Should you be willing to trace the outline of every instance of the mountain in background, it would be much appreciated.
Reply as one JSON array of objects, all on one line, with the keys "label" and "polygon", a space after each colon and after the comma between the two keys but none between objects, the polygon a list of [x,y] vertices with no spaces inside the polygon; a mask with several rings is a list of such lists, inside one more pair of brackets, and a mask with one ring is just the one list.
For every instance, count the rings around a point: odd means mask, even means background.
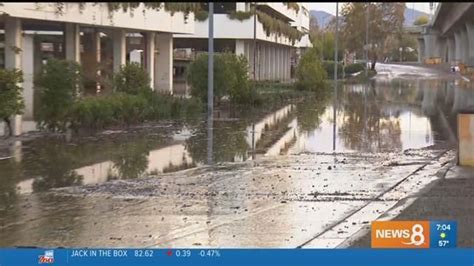
[{"label": "mountain in background", "polygon": [[419,17],[424,15],[429,17],[429,14],[424,12],[409,8],[406,8],[404,14],[405,19],[404,24],[406,26],[413,26],[414,21]]},{"label": "mountain in background", "polygon": [[[310,16],[316,18],[318,23],[319,27],[326,27],[334,16],[334,15],[331,14],[327,12],[318,10],[311,10],[310,12]],[[406,8],[404,14],[405,19],[404,24],[406,26],[412,26],[414,21],[418,18],[418,17],[423,15],[427,16],[430,15],[424,12],[409,8]]]},{"label": "mountain in background", "polygon": [[326,27],[327,25],[334,16],[331,14],[324,11],[316,10],[311,10],[310,12],[310,16],[316,18],[319,27],[322,28]]}]

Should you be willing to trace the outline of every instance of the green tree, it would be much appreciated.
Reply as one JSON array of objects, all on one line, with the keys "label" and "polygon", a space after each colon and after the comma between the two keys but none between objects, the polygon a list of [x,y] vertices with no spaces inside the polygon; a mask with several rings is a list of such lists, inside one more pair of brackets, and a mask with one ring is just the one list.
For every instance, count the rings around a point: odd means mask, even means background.
[{"label": "green tree", "polygon": [[40,90],[40,96],[41,106],[39,112],[39,123],[41,127],[45,127],[54,131],[60,131],[64,130],[69,126],[71,110],[83,87],[81,68],[79,64],[73,61],[49,59],[36,80],[38,86]]},{"label": "green tree", "polygon": [[424,25],[428,23],[429,21],[429,17],[425,15],[422,15],[420,16],[415,20],[413,24],[417,26]]},{"label": "green tree", "polygon": [[121,67],[119,72],[114,75],[114,87],[116,92],[122,92],[135,95],[147,91],[151,91],[150,84],[150,78],[147,72],[140,64],[135,62],[131,63],[128,63],[122,66]]},{"label": "green tree", "polygon": [[[218,99],[226,95],[229,95],[232,101],[242,103],[251,100],[253,95],[249,84],[248,69],[248,63],[244,56],[238,56],[232,53],[214,54],[214,97]],[[192,88],[191,93],[192,96],[201,98],[203,102],[207,102],[208,68],[208,54],[201,54],[189,66],[187,79]]]},{"label": "green tree", "polygon": [[390,43],[386,41],[391,35],[398,34],[402,31],[404,19],[405,3],[384,3],[345,3],[342,8],[341,13],[343,19],[341,24],[342,38],[346,48],[351,52],[355,52],[362,55],[364,50],[366,31],[366,13],[368,8],[370,14],[369,29],[369,47],[368,51],[369,57],[372,62],[371,69],[374,70],[377,59],[382,57],[386,48],[385,46]]},{"label": "green tree", "polygon": [[21,92],[23,88],[17,85],[23,81],[23,75],[21,70],[15,69],[0,69],[0,119],[5,121],[9,121],[9,117],[13,115],[21,114],[24,107],[24,103],[23,98]]},{"label": "green tree", "polygon": [[309,37],[311,42],[314,43],[317,37],[320,33],[321,30],[320,29],[316,17],[312,16],[310,18],[309,33]]},{"label": "green tree", "polygon": [[320,58],[320,52],[317,47],[313,47],[306,51],[303,55],[297,67],[296,72],[297,81],[296,83],[296,87],[301,90],[306,90],[317,91],[325,88],[325,81],[327,78],[327,74],[321,63]]},{"label": "green tree", "polygon": [[[322,31],[317,34],[314,38],[313,46],[317,46],[319,51],[320,51],[323,60],[334,60],[335,44],[335,39],[334,32],[327,30],[326,31]],[[340,42],[338,45],[338,60],[342,60],[343,56],[343,47],[344,47]]]}]

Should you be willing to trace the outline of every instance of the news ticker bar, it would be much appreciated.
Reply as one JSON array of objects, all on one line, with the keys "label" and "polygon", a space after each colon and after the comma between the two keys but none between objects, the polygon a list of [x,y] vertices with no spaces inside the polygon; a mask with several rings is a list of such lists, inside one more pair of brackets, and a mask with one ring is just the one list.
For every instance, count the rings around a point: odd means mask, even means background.
[{"label": "news ticker bar", "polygon": [[474,249],[462,249],[458,248],[444,249],[360,249],[356,248],[350,249],[51,249],[31,249],[17,248],[15,249],[0,249],[0,266],[46,265],[66,265],[70,266],[79,265],[112,265],[116,266],[127,265],[166,265],[170,266],[181,265],[268,265],[276,266],[283,265],[351,265],[378,266],[382,265],[427,266],[446,266],[474,266]]}]

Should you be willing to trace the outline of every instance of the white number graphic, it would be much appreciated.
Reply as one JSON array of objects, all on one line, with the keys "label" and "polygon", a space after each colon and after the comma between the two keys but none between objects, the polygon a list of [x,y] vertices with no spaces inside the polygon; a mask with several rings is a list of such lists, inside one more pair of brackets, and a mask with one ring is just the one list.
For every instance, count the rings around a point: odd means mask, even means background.
[{"label": "white number graphic", "polygon": [[411,245],[419,246],[425,243],[425,238],[423,234],[423,229],[422,225],[418,224],[415,224],[412,228],[412,232],[410,240],[412,242],[404,242],[404,244]]}]

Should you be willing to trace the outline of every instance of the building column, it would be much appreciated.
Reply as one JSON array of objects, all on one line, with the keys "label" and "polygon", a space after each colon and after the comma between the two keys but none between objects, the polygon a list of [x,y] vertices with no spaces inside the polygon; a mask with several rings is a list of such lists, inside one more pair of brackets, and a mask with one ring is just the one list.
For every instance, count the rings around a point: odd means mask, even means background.
[{"label": "building column", "polygon": [[275,45],[273,46],[272,47],[272,80],[275,81],[278,79],[278,56],[277,49],[278,49],[276,45]]},{"label": "building column", "polygon": [[[17,18],[10,17],[6,17],[4,25],[5,33],[5,69],[17,69],[22,70],[22,65],[21,58],[22,60],[21,50],[17,49],[23,49],[22,42],[22,29],[21,20]],[[22,132],[22,115],[14,115],[10,118],[12,131],[12,136],[19,136]],[[22,83],[18,85],[22,88]],[[22,93],[21,93],[23,98],[23,91]]]},{"label": "building column", "polygon": [[23,89],[23,96],[25,108],[24,109],[23,118],[22,116],[23,123],[30,123],[34,121],[34,73],[35,75],[34,68],[35,66],[34,61],[34,57],[37,56],[39,57],[39,53],[35,50],[34,39],[35,36],[30,34],[24,34],[22,42],[22,56],[21,61],[22,63],[23,81],[22,85]]},{"label": "building column", "polygon": [[270,80],[271,78],[271,48],[269,45],[265,44],[265,59],[264,74],[265,72],[264,79],[266,80]]},{"label": "building column", "polygon": [[125,31],[120,29],[115,29],[113,33],[113,69],[114,73],[120,71],[121,66],[125,64],[126,64],[126,38]]},{"label": "building column", "polygon": [[437,36],[433,34],[428,34],[423,36],[425,47],[425,58],[441,57],[439,55],[439,50]]},{"label": "building column", "polygon": [[461,44],[462,40],[461,39],[461,33],[462,32],[458,31],[454,33],[455,45],[455,61],[456,63],[460,63],[461,62],[462,54],[461,56],[462,51]]},{"label": "building column", "polygon": [[257,48],[258,54],[258,64],[257,69],[258,73],[258,80],[264,80],[264,72],[263,70],[265,66],[265,46],[263,43],[259,43]]},{"label": "building column", "polygon": [[286,79],[285,71],[286,59],[286,46],[284,46],[283,48],[282,46],[281,53],[281,60],[282,58],[281,67],[281,77],[284,82]]},{"label": "building column", "polygon": [[155,63],[155,33],[153,32],[147,32],[144,37],[145,37],[146,42],[145,53],[145,64],[150,80],[150,86],[153,90],[155,89],[154,84],[155,69],[154,71]]},{"label": "building column", "polygon": [[96,92],[100,94],[101,88],[101,84],[100,86],[99,78],[101,75],[100,67],[101,59],[101,33],[100,31],[96,29],[93,34],[92,45],[94,55],[95,63],[96,67],[97,65],[96,74],[95,72],[98,82],[97,80],[96,87]]},{"label": "building column", "polygon": [[[251,79],[254,79],[254,71],[256,71],[256,69],[254,65],[254,59],[253,61],[254,52],[254,48],[253,41],[251,42],[249,42],[248,49],[248,54],[249,70]],[[258,74],[257,76],[257,72],[255,72],[255,80],[257,80]]]},{"label": "building column", "polygon": [[285,74],[286,80],[290,80],[290,73],[291,57],[291,48],[288,47],[284,50],[286,51],[285,62]]},{"label": "building column", "polygon": [[455,60],[455,51],[456,47],[455,46],[454,36],[451,36],[447,38],[447,42],[448,56],[448,62],[451,63]]},{"label": "building column", "polygon": [[467,35],[468,39],[468,44],[469,42],[468,49],[468,53],[469,63],[474,62],[474,23],[472,22],[466,22]]},{"label": "building column", "polygon": [[274,72],[275,62],[274,49],[273,45],[271,45],[267,48],[269,48],[269,56],[268,73],[268,78],[269,80],[273,80],[274,78]]},{"label": "building column", "polygon": [[70,23],[66,23],[64,32],[65,38],[65,50],[66,60],[70,60],[75,62],[80,63],[80,29],[79,25]]},{"label": "building column", "polygon": [[235,40],[235,53],[238,57],[240,55],[245,55],[245,41],[243,40]]},{"label": "building column", "polygon": [[280,80],[280,66],[281,62],[280,57],[280,49],[279,45],[276,45],[274,49],[275,51],[275,72],[274,79],[276,80]]},{"label": "building column", "polygon": [[161,91],[166,92],[173,93],[173,43],[172,34],[156,34],[156,45],[158,49],[158,55],[155,61],[155,78],[154,76],[155,84],[155,90],[158,89]]},{"label": "building column", "polygon": [[424,38],[419,38],[417,39],[418,51],[418,61],[419,63],[423,63],[424,62],[425,54],[425,47]]},{"label": "building column", "polygon": [[287,66],[288,62],[287,58],[288,48],[285,46],[283,49],[283,78],[285,81],[288,80],[287,73]]},{"label": "building column", "polygon": [[285,79],[285,54],[286,48],[284,45],[280,50],[280,56],[281,60],[280,65],[280,78],[283,82]]},{"label": "building column", "polygon": [[[101,43],[100,30],[90,28],[86,28],[84,34],[83,38],[84,52],[81,60],[84,71],[88,78],[96,81],[95,93],[99,93],[101,88],[98,79],[100,72],[99,67],[101,60]],[[70,56],[73,56],[72,51]]]},{"label": "building column", "polygon": [[463,26],[462,25],[460,34],[461,38],[461,61],[462,63],[466,63],[469,55],[469,46],[467,33],[467,29]]},{"label": "building column", "polygon": [[270,45],[268,45],[267,48],[267,68],[266,70],[267,74],[267,78],[268,80],[272,80],[273,78],[273,70],[274,62],[273,47]]}]

